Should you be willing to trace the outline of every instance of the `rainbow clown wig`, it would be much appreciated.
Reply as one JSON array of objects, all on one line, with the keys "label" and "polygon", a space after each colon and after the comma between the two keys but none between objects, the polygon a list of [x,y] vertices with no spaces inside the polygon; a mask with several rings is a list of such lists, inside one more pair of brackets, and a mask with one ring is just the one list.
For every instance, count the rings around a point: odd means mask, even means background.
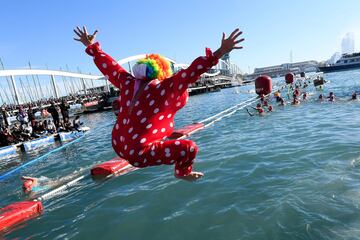
[{"label": "rainbow clown wig", "polygon": [[142,80],[150,80],[157,79],[161,81],[172,76],[173,72],[172,68],[171,63],[162,56],[157,54],[149,54],[144,58],[139,60],[133,67],[133,73],[135,78]]}]

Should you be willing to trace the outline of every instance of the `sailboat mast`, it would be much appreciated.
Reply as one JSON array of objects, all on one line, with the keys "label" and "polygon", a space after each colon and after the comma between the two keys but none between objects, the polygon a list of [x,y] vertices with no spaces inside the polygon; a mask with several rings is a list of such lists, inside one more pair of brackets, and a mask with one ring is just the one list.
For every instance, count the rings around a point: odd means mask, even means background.
[{"label": "sailboat mast", "polygon": [[[6,76],[7,84],[8,82],[8,87],[12,97],[13,101],[13,103],[17,104],[15,103],[17,103],[16,98],[13,93],[12,88],[11,82],[8,76]],[[5,69],[1,58],[0,57],[0,61],[1,67],[3,70]],[[9,102],[10,104],[10,99]]]},{"label": "sailboat mast", "polygon": [[[36,84],[35,77],[36,76],[32,75],[31,74],[34,85],[35,89],[35,93],[36,99],[39,99],[39,95]],[[32,69],[31,66],[30,60],[28,63],[30,69]]]},{"label": "sailboat mast", "polygon": [[21,78],[19,77],[20,84],[22,89],[22,97],[25,101],[26,104],[28,101],[28,99],[26,97],[24,88],[23,83]]}]

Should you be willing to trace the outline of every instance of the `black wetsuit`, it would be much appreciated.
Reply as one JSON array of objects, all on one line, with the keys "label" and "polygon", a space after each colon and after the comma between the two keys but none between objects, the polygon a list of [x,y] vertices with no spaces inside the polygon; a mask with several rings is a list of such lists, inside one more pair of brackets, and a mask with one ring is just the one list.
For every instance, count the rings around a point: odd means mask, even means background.
[{"label": "black wetsuit", "polygon": [[61,103],[60,106],[61,111],[63,118],[63,119],[68,118],[69,118],[69,113],[68,109],[70,108],[69,104],[65,101]]},{"label": "black wetsuit", "polygon": [[59,126],[59,114],[55,106],[56,105],[51,105],[47,110],[52,116],[54,124],[55,124],[56,128],[60,127]]}]

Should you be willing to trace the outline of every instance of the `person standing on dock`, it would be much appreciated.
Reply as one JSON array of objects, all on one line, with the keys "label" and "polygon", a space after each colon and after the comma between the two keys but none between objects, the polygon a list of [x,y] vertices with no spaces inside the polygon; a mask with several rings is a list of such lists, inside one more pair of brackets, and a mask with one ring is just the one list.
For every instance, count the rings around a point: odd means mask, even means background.
[{"label": "person standing on dock", "polygon": [[51,105],[47,110],[52,116],[54,124],[55,124],[56,128],[59,128],[59,115],[57,107],[56,107],[54,102],[51,102]]},{"label": "person standing on dock", "polygon": [[210,49],[206,49],[206,56],[196,58],[187,69],[183,69],[173,75],[170,63],[162,56],[155,54],[150,54],[136,63],[133,68],[134,77],[130,74],[113,59],[102,50],[99,43],[94,41],[97,31],[93,35],[89,35],[85,27],[81,30],[78,26],[74,31],[78,38],[74,39],[86,45],[86,52],[93,57],[97,67],[113,85],[121,90],[119,98],[120,106],[116,124],[112,132],[112,144],[116,153],[127,160],[131,165],[141,168],[163,164],[170,165],[175,164],[175,177],[191,181],[196,180],[203,176],[203,173],[193,171],[192,166],[196,156],[198,148],[192,140],[162,140],[172,134],[174,127],[174,116],[178,110],[184,107],[188,99],[188,85],[197,81],[201,75],[214,66],[223,55],[241,47],[236,45],[245,40],[238,37],[242,34],[238,28],[230,34],[229,38],[225,38],[225,34],[223,33],[220,49],[212,53]]},{"label": "person standing on dock", "polygon": [[32,127],[34,127],[34,125],[35,117],[34,112],[30,103],[28,109],[27,115],[28,113],[28,120],[31,124]]},{"label": "person standing on dock", "polygon": [[3,105],[0,110],[0,116],[1,114],[0,118],[0,120],[2,116],[2,120],[1,124],[3,124],[3,127],[7,127],[9,126],[8,119],[7,121],[8,114],[5,107],[3,106],[5,105]]},{"label": "person standing on dock", "polygon": [[65,118],[69,119],[69,110],[67,110],[71,108],[70,107],[68,103],[65,99],[62,99],[62,101],[60,105],[60,108],[63,119],[67,119]]},{"label": "person standing on dock", "polygon": [[3,107],[1,107],[0,112],[0,130],[2,128],[6,128],[7,127],[5,123],[5,120],[3,112]]}]

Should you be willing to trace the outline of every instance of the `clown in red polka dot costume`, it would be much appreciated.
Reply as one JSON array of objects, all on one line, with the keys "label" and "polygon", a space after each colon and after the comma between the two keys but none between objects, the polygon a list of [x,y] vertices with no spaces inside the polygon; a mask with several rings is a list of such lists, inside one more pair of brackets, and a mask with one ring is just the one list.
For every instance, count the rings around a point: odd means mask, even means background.
[{"label": "clown in red polka dot costume", "polygon": [[120,89],[119,101],[119,110],[117,120],[112,132],[112,145],[116,153],[134,166],[140,168],[164,164],[169,165],[175,165],[175,177],[187,180],[196,180],[203,176],[202,173],[193,171],[193,165],[198,149],[197,145],[192,140],[165,140],[174,130],[174,117],[178,110],[185,106],[188,99],[188,85],[197,81],[201,75],[217,64],[220,57],[233,50],[243,48],[237,45],[245,39],[238,39],[242,33],[237,29],[227,38],[223,35],[221,47],[213,53],[206,48],[206,56],[196,58],[187,69],[182,69],[173,75],[170,63],[164,58],[156,54],[151,54],[140,60],[133,67],[133,75],[124,70],[118,63],[102,50],[98,42],[94,41],[97,31],[93,35],[89,35],[85,27],[81,28],[74,29],[77,36],[76,40],[82,42],[86,47],[86,52],[93,57],[95,64],[108,80],[116,87]]}]

